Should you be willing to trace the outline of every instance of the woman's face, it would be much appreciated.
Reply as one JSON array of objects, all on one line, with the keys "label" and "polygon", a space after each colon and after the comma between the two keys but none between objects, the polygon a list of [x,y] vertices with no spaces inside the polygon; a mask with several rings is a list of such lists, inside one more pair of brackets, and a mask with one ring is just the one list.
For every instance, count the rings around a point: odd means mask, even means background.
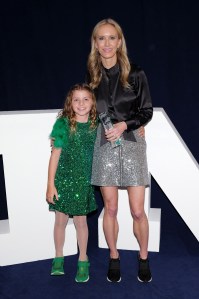
[{"label": "woman's face", "polygon": [[105,64],[109,63],[110,64],[114,65],[117,61],[117,50],[119,47],[121,43],[121,39],[119,39],[117,32],[114,26],[113,26],[109,24],[107,24],[100,26],[98,30],[96,36],[95,45],[98,50],[100,55],[101,55],[102,63]]}]

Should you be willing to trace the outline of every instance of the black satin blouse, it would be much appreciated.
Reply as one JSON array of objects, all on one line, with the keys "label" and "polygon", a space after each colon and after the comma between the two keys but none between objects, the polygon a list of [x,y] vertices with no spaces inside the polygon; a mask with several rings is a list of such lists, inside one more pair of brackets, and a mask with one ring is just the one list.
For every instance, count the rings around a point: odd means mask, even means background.
[{"label": "black satin blouse", "polygon": [[129,140],[136,141],[132,133],[129,134],[127,133],[138,128],[143,125],[147,124],[151,119],[153,114],[153,110],[151,98],[148,84],[146,76],[143,70],[135,64],[131,64],[131,69],[128,82],[130,83],[131,88],[126,88],[122,87],[120,80],[120,68],[118,64],[109,69],[102,68],[102,79],[98,87],[94,91],[96,97],[97,105],[97,112],[99,113],[107,111],[109,114],[114,124],[115,123],[125,121],[127,125],[127,130],[123,134],[125,139]]}]

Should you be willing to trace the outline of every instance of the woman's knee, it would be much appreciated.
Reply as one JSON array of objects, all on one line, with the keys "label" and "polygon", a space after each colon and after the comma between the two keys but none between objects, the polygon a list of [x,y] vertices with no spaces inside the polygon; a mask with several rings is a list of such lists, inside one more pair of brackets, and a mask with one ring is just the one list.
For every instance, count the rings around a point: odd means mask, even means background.
[{"label": "woman's knee", "polygon": [[107,205],[104,209],[105,209],[105,215],[106,213],[109,217],[114,218],[117,216],[118,207],[116,206],[112,206]]},{"label": "woman's knee", "polygon": [[118,206],[118,188],[116,187],[101,187],[101,192],[103,197],[104,205],[104,209],[105,215],[107,215],[113,218],[117,216]]},{"label": "woman's knee", "polygon": [[146,216],[144,209],[131,209],[131,214],[134,220],[137,221],[142,221]]}]

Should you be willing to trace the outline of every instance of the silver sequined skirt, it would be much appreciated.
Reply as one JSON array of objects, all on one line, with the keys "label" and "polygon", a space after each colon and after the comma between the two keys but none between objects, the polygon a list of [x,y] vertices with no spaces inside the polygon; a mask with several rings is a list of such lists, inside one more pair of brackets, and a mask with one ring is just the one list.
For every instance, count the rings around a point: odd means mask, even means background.
[{"label": "silver sequined skirt", "polygon": [[94,150],[92,170],[92,177],[91,184],[98,186],[118,186],[122,187],[133,186],[149,186],[149,179],[147,163],[146,150],[146,143],[144,138],[138,135],[138,130],[134,130],[133,133],[135,137],[137,142],[129,141],[122,139],[121,145],[115,148],[112,148],[110,141],[101,146],[100,147],[102,125],[99,125]]}]

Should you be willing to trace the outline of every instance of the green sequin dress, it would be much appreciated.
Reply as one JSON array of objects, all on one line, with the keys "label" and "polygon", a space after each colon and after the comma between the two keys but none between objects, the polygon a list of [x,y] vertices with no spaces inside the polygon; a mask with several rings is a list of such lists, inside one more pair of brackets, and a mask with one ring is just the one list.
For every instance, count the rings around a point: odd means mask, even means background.
[{"label": "green sequin dress", "polygon": [[50,138],[54,139],[54,147],[62,149],[55,177],[55,184],[58,194],[58,201],[54,198],[55,205],[49,203],[49,210],[59,211],[72,216],[77,215],[86,215],[97,208],[94,192],[94,188],[91,184],[91,175],[93,152],[94,144],[96,137],[96,129],[90,128],[90,120],[86,123],[81,123],[77,122],[76,132],[71,133],[69,125],[68,119],[62,117],[57,119],[50,134]]}]

